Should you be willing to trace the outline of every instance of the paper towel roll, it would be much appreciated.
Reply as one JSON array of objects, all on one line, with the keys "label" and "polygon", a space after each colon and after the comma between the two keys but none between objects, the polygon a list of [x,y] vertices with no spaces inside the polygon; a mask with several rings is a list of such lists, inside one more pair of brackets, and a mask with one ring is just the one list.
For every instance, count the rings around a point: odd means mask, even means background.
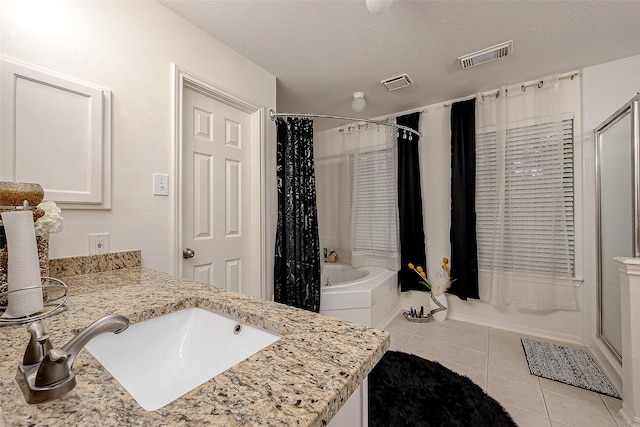
[{"label": "paper towel roll", "polygon": [[[7,308],[2,317],[18,318],[33,314],[43,309],[43,297],[36,240],[32,213],[28,211],[14,211],[12,212],[2,212],[0,215],[4,224],[7,242],[8,254],[7,278],[9,291]],[[34,286],[38,286],[34,289],[20,290]]]}]

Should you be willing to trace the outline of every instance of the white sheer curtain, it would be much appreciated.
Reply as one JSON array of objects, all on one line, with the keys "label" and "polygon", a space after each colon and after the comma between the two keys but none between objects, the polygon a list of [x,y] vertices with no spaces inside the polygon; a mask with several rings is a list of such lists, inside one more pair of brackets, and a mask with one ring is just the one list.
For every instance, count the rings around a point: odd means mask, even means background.
[{"label": "white sheer curtain", "polygon": [[477,161],[476,188],[480,297],[495,305],[511,304],[529,310],[577,309],[576,293],[572,278],[574,274],[575,229],[573,219],[572,134],[573,114],[580,115],[579,83],[551,76],[544,79],[542,84],[526,88],[501,88],[497,97],[478,97],[476,112],[476,157]]},{"label": "white sheer curtain", "polygon": [[394,129],[386,126],[364,125],[354,125],[344,129],[342,133],[343,154],[346,160],[344,163],[349,181],[349,215],[351,220],[349,226],[349,248],[351,252],[351,263],[353,267],[372,266],[380,266],[393,270],[400,270],[400,257],[398,236],[397,183],[397,164],[396,133]]}]

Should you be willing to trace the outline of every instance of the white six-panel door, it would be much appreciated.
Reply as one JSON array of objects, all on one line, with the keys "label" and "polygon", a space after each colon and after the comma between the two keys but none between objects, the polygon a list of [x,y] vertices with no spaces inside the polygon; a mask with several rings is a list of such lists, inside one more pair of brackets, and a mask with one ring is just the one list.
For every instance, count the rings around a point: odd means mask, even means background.
[{"label": "white six-panel door", "polygon": [[249,278],[248,270],[251,266],[250,236],[251,184],[251,118],[250,114],[185,87],[183,95],[183,143],[182,200],[183,212],[182,237],[183,247],[191,249],[195,255],[183,259],[183,277],[235,291],[242,292],[242,280]]}]

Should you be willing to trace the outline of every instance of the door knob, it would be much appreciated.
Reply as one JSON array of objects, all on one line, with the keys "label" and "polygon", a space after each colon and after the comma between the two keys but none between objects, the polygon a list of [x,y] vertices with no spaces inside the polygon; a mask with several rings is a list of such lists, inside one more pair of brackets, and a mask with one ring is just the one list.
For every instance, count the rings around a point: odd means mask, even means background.
[{"label": "door knob", "polygon": [[186,259],[193,258],[195,255],[195,251],[189,248],[185,248],[184,250],[183,248],[183,258]]}]

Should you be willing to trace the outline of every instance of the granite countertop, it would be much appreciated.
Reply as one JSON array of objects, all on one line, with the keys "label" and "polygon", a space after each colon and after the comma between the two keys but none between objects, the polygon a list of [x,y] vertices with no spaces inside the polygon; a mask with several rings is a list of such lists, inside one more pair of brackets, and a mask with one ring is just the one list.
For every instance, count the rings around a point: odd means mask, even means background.
[{"label": "granite countertop", "polygon": [[263,426],[319,426],[326,425],[379,360],[391,343],[388,333],[332,318],[181,279],[162,273],[138,267],[63,278],[69,288],[69,299],[64,312],[41,321],[54,346],[61,346],[87,325],[108,314],[117,313],[128,317],[134,323],[184,308],[197,306],[209,309],[281,335],[281,339],[159,410],[149,412],[141,408],[129,394],[85,349],[78,355],[73,368],[77,378],[77,387],[61,398],[50,402],[32,405],[27,404],[15,380],[16,368],[21,362],[29,337],[25,324],[0,327],[0,425],[13,426],[48,425],[114,426],[131,425],[158,426],[162,425]]}]

